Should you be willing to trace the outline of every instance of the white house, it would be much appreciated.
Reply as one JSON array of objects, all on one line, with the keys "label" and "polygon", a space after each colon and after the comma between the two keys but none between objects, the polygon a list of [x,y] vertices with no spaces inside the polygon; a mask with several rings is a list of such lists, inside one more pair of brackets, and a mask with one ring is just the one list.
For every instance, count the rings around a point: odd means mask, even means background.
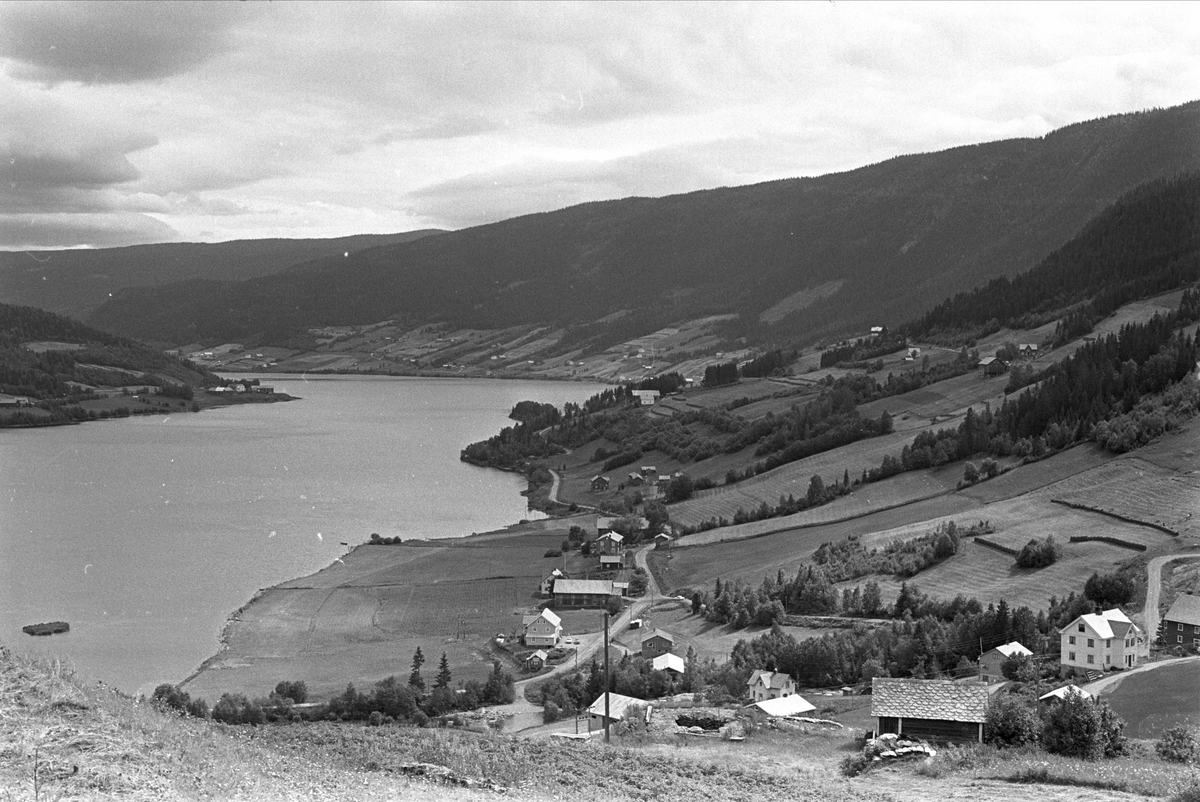
[{"label": "white house", "polygon": [[559,569],[555,568],[552,572],[541,581],[539,589],[542,597],[547,597],[551,595],[553,590],[554,584],[557,579],[564,578],[567,576]]},{"label": "white house", "polygon": [[1020,643],[1013,641],[985,652],[980,658],[980,674],[983,681],[987,683],[1001,682],[1005,679],[1001,670],[1001,666],[1004,661],[1016,655],[1031,656],[1032,652]]},{"label": "white house", "polygon": [[639,406],[653,406],[661,395],[658,390],[634,390],[635,403]]},{"label": "white house", "polygon": [[524,638],[526,646],[546,646],[555,647],[562,633],[561,618],[551,610],[543,609],[539,613],[523,616]]},{"label": "white house", "polygon": [[1147,649],[1144,632],[1120,610],[1115,608],[1098,613],[1081,615],[1060,631],[1061,669],[1064,674],[1076,672],[1101,671],[1112,669],[1126,669],[1136,667]]},{"label": "white house", "polygon": [[766,699],[783,698],[796,694],[796,685],[791,676],[785,673],[756,670],[747,683],[752,700],[758,702]]}]

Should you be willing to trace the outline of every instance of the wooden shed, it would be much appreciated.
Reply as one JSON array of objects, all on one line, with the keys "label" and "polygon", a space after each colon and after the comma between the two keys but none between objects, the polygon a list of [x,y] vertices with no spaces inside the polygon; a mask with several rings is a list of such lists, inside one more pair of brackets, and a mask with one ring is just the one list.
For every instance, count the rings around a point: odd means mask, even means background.
[{"label": "wooden shed", "polygon": [[973,683],[958,683],[947,680],[931,680],[875,677],[872,681],[872,698],[871,713],[878,721],[877,734],[891,733],[930,740],[963,743],[973,741],[982,742],[989,697],[986,686]]}]

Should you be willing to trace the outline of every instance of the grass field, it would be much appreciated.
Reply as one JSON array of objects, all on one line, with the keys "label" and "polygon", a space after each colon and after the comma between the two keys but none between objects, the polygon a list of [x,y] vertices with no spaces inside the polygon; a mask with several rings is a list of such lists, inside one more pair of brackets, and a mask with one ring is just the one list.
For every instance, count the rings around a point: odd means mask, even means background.
[{"label": "grass field", "polygon": [[696,525],[711,518],[725,517],[731,519],[738,508],[753,510],[764,502],[774,507],[783,495],[805,496],[813,475],[820,475],[826,484],[841,481],[847,470],[852,479],[860,476],[863,470],[878,467],[886,454],[899,455],[901,448],[912,440],[913,432],[895,432],[887,435],[865,439],[836,450],[819,454],[787,464],[738,483],[699,492],[694,499],[671,506],[671,520],[687,525]]},{"label": "grass field", "polygon": [[1188,661],[1157,667],[1149,671],[1135,673],[1123,678],[1115,687],[1104,695],[1116,713],[1126,721],[1126,733],[1129,737],[1145,739],[1159,738],[1165,730],[1177,725],[1184,725],[1195,728],[1200,724],[1200,694],[1196,693],[1200,685],[1200,661]]},{"label": "grass field", "polygon": [[543,558],[544,551],[558,546],[566,531],[536,523],[527,529],[440,544],[359,547],[321,572],[268,589],[231,618],[224,634],[225,649],[206,662],[186,686],[190,693],[215,701],[224,691],[263,696],[282,679],[303,680],[317,698],[340,692],[349,681],[364,688],[391,674],[406,675],[417,646],[425,654],[431,676],[442,651],[446,653],[456,679],[484,679],[494,657],[489,640],[498,633],[511,633],[520,629],[520,615],[538,606],[538,583],[562,558]]},{"label": "grass field", "polygon": [[1061,482],[1054,489],[1054,498],[1072,504],[1128,519],[1166,528],[1177,534],[1200,534],[1200,478],[1195,474],[1181,474],[1134,457],[1125,457],[1092,469]]},{"label": "grass field", "polygon": [[924,419],[944,419],[965,413],[966,408],[972,407],[981,412],[986,402],[990,403],[993,410],[998,410],[1004,399],[1004,388],[1008,380],[1008,376],[984,377],[977,370],[911,392],[885,398],[860,406],[859,411],[865,417],[878,418],[885,410],[895,418],[907,415]]}]

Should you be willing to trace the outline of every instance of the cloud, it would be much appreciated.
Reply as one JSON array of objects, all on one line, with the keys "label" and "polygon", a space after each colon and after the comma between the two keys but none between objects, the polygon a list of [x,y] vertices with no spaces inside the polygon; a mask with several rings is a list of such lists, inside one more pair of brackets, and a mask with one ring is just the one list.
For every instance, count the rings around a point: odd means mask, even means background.
[{"label": "cloud", "polygon": [[254,4],[155,2],[33,2],[0,4],[0,55],[16,62],[13,72],[19,77],[45,82],[78,81],[87,84],[129,83],[160,79],[191,70],[230,48],[230,28],[234,23],[254,12],[237,8]]},{"label": "cloud", "polygon": [[179,234],[169,225],[146,215],[120,212],[107,212],[99,214],[0,214],[0,240],[8,250],[71,247],[115,247],[150,242],[179,241]]}]

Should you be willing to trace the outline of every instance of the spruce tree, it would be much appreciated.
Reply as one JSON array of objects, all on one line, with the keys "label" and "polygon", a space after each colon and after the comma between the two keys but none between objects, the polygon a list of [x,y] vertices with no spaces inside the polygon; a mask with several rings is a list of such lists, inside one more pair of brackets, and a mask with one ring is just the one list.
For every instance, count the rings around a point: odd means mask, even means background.
[{"label": "spruce tree", "polygon": [[434,688],[449,688],[452,677],[446,653],[443,651],[439,665],[439,669],[435,681]]},{"label": "spruce tree", "polygon": [[420,674],[420,670],[425,661],[423,654],[419,646],[418,646],[412,658],[412,670],[409,680],[409,685],[419,692],[424,692],[425,684]]}]

